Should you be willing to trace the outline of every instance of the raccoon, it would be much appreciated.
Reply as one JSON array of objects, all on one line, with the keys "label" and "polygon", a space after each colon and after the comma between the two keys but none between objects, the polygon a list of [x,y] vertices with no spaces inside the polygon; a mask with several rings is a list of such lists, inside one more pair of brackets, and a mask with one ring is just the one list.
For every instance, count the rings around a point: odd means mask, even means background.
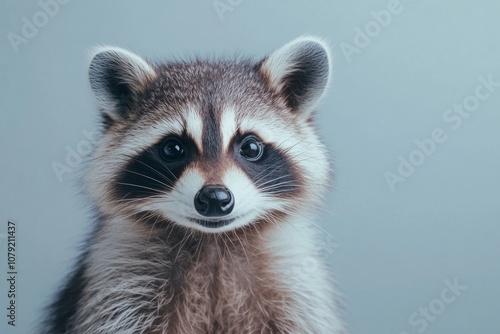
[{"label": "raccoon", "polygon": [[[318,255],[314,218],[330,181],[330,164],[324,144],[319,139],[314,123],[314,113],[329,84],[332,58],[327,43],[313,36],[303,36],[286,44],[258,62],[248,59],[224,60],[195,60],[156,63],[117,47],[100,47],[94,52],[89,69],[90,86],[96,97],[102,123],[102,136],[86,167],[84,188],[95,209],[96,223],[74,272],[51,306],[44,332],[52,334],[299,333],[346,334],[330,274]],[[298,275],[296,271],[312,260],[318,265],[307,275]]]}]

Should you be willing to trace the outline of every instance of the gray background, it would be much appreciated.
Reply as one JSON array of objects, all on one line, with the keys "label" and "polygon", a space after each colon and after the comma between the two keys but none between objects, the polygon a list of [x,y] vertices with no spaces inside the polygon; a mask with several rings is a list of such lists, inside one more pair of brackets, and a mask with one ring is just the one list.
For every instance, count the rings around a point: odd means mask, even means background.
[{"label": "gray background", "polygon": [[[118,45],[153,59],[199,55],[230,55],[238,53],[259,58],[299,35],[310,33],[325,37],[332,44],[335,57],[334,82],[318,113],[320,131],[331,150],[335,163],[335,186],[320,217],[322,227],[338,241],[325,246],[325,256],[333,267],[346,305],[346,319],[353,333],[389,334],[416,333],[423,328],[409,324],[409,317],[420,308],[438,305],[447,279],[468,286],[434,321],[429,321],[424,333],[499,333],[500,231],[500,167],[500,86],[455,130],[442,118],[445,112],[474,94],[480,74],[500,82],[500,2],[455,0],[401,0],[401,11],[348,61],[341,48],[342,42],[353,45],[357,27],[363,29],[373,18],[371,12],[388,8],[387,0],[329,1],[233,1],[232,10],[219,17],[211,0],[171,1],[93,1],[73,0],[61,6],[55,15],[16,52],[7,38],[11,32],[22,36],[23,16],[29,20],[42,9],[36,1],[1,1],[0,6],[0,136],[1,140],[0,233],[5,233],[7,218],[18,223],[18,325],[14,330],[6,325],[5,311],[0,312],[0,332],[5,333],[31,333],[43,307],[78,254],[77,246],[89,229],[89,213],[77,189],[78,168],[65,174],[61,183],[52,169],[53,162],[65,163],[66,147],[74,149],[86,138],[81,131],[96,129],[97,113],[86,78],[86,50],[96,44]],[[410,176],[391,191],[383,175],[387,171],[397,173],[400,155],[408,158],[417,147],[413,141],[427,139],[435,128],[441,128],[448,138]],[[1,278],[0,305],[4,311],[7,302],[4,274]],[[2,273],[6,272],[5,240],[0,238]]]}]

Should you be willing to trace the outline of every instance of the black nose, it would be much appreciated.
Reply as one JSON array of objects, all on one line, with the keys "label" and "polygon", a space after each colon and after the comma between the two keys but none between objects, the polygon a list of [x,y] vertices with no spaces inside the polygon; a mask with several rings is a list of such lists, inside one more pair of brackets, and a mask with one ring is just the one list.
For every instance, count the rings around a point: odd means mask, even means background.
[{"label": "black nose", "polygon": [[233,210],[234,206],[234,197],[230,191],[230,190],[222,186],[216,185],[209,185],[203,187],[195,196],[194,200],[194,204],[197,211],[202,215],[208,217],[217,217],[224,216],[228,214]]}]

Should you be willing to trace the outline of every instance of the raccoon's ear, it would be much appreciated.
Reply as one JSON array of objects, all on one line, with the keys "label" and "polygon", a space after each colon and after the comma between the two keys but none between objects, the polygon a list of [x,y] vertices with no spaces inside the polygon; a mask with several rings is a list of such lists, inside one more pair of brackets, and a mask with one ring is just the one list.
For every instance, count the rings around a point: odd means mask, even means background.
[{"label": "raccoon's ear", "polygon": [[125,117],[130,110],[130,106],[138,95],[156,75],[153,67],[140,57],[126,50],[115,47],[105,47],[97,47],[91,55],[91,60],[89,70],[89,78],[91,87],[97,99],[106,124],[121,118]]},{"label": "raccoon's ear", "polygon": [[331,65],[331,60],[330,49],[326,43],[317,37],[309,36],[303,36],[288,43],[275,51],[260,64],[259,71],[267,80],[272,88],[280,94],[285,100],[287,105],[293,112],[308,115],[317,105],[326,90],[330,79]]}]

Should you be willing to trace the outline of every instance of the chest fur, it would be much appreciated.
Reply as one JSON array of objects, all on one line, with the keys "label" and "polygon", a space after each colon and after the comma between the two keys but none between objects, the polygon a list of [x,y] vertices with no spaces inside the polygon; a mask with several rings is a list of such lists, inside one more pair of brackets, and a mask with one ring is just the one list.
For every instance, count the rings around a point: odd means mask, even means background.
[{"label": "chest fur", "polygon": [[111,251],[103,244],[97,243],[87,261],[87,282],[74,323],[74,333],[119,333],[126,334],[147,333],[151,334],[170,333],[338,333],[330,330],[340,323],[336,317],[331,292],[325,283],[325,274],[320,268],[305,282],[296,283],[292,268],[300,266],[303,256],[309,256],[302,245],[292,242],[276,243],[276,247],[293,248],[295,253],[289,256],[277,257],[261,243],[265,240],[253,243],[246,240],[181,240],[167,245],[163,240],[152,240],[146,248],[143,243],[140,248],[132,242],[119,242],[120,247]]}]

